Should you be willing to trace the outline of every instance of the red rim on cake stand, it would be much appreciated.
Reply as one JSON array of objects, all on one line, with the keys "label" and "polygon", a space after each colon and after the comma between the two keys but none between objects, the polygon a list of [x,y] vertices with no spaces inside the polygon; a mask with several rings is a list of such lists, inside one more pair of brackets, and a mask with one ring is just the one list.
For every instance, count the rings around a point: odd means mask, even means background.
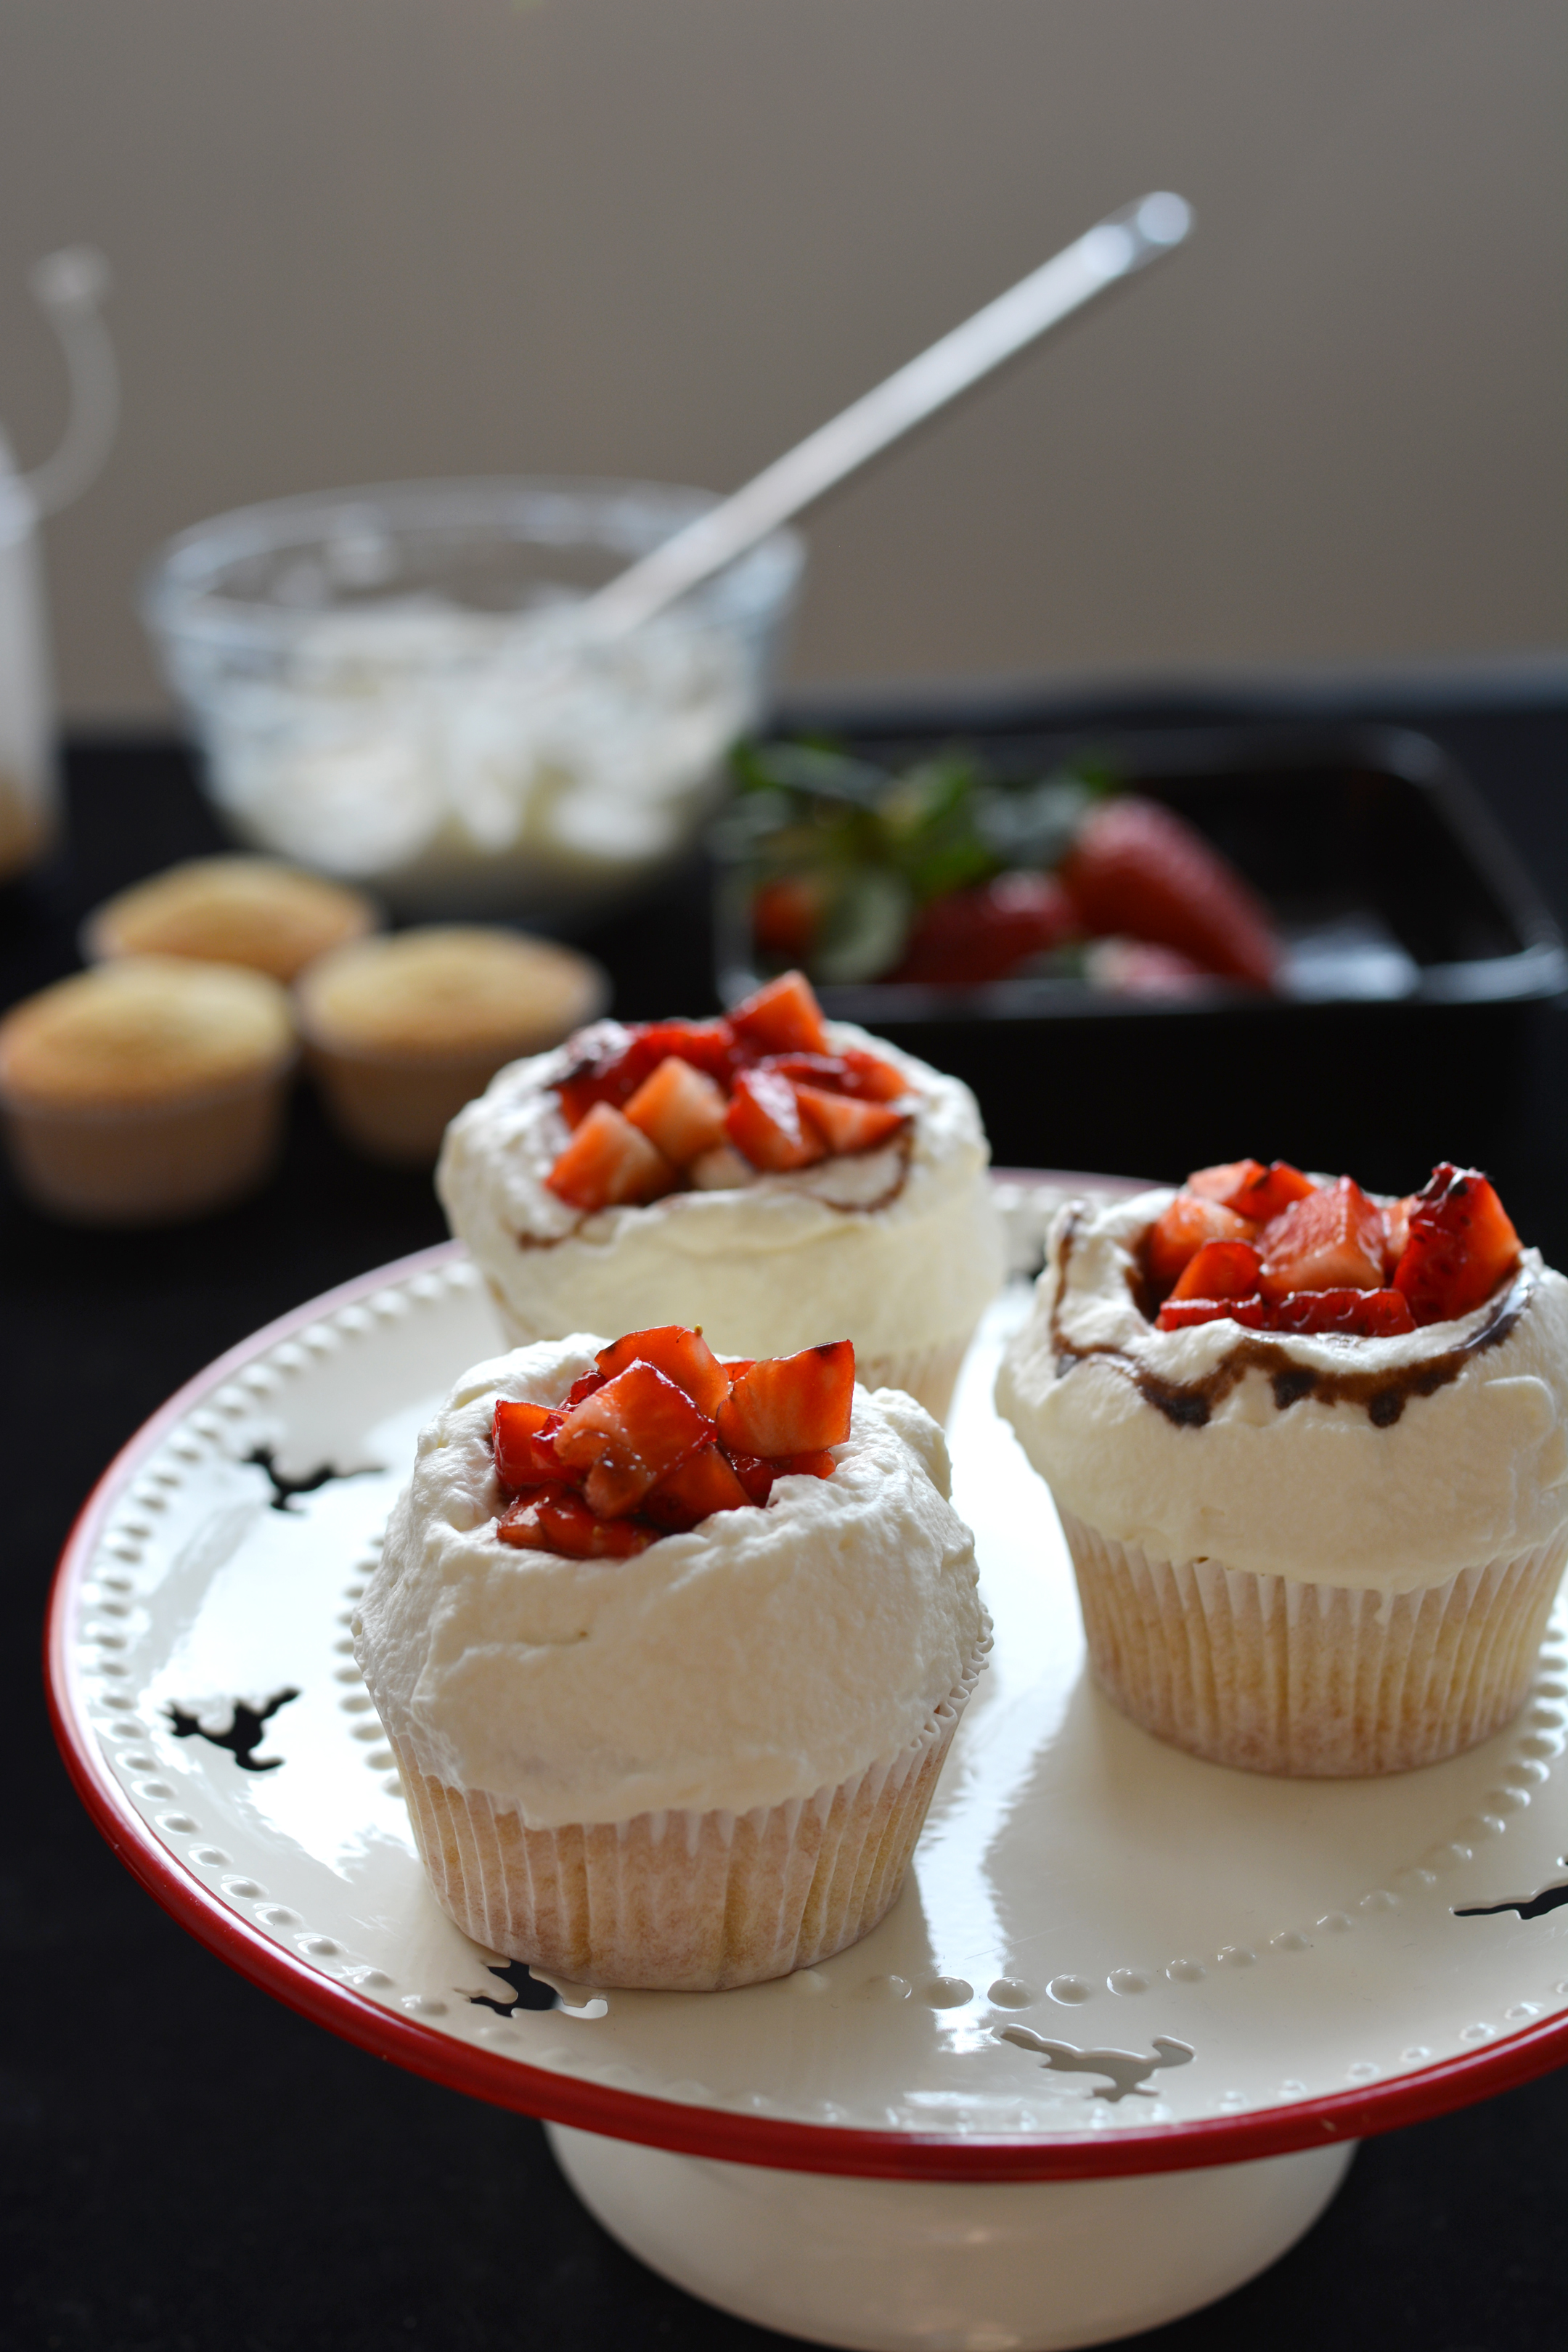
[{"label": "red rim on cake stand", "polygon": [[[667,2276],[750,2319],[829,2344],[998,2352],[1097,2342],[1164,2321],[1241,2283],[1308,2228],[1340,2181],[1356,2141],[1510,2087],[1568,2059],[1568,1910],[1536,1903],[1568,1868],[1568,1628],[1560,1604],[1522,1716],[1469,1757],[1381,1782],[1281,1783],[1205,1764],[1152,1741],[1103,1702],[1088,1680],[1070,1570],[1044,1491],[989,1402],[996,1354],[1026,1299],[1016,1283],[993,1310],[966,1367],[951,1426],[956,1506],[973,1526],[997,1644],[957,1737],[905,1895],[873,1937],[814,1970],[720,1996],[593,1991],[562,1983],[547,2011],[521,1969],[468,1942],[428,1896],[391,1757],[352,1657],[352,1617],[420,1424],[460,1370],[501,1347],[476,1271],[450,1244],[364,1276],[282,1318],[211,1365],[150,1420],[103,1474],[65,1547],[49,1606],[46,1665],[55,1732],[82,1800],[117,1853],[174,1918],[273,1996],[353,2042],[458,2090],[544,2119],[568,2176],[607,2226]],[[996,1181],[1023,1267],[1058,1198],[1137,1189],[1122,1181],[1003,1171]]]}]

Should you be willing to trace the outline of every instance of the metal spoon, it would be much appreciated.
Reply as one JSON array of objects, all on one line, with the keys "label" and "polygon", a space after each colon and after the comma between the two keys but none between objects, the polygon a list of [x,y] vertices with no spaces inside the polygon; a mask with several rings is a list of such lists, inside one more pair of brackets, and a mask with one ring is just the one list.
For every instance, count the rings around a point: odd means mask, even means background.
[{"label": "metal spoon", "polygon": [[600,639],[616,638],[638,626],[742,554],[910,430],[1116,282],[1143,268],[1184,241],[1193,225],[1192,210],[1182,196],[1156,192],[1110,215],[764,468],[735,493],[621,573],[578,607],[574,619]]}]

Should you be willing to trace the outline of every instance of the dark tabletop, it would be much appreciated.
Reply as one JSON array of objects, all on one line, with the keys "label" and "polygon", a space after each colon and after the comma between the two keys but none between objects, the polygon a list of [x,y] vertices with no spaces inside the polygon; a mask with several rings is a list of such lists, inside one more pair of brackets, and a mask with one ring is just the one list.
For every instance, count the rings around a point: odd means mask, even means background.
[{"label": "dark tabletop", "polygon": [[[533,2345],[623,2352],[668,2342],[721,2352],[783,2341],[700,2305],[645,2270],[592,2221],[559,2177],[537,2125],[463,2099],[363,2054],[272,2002],[175,1927],[112,1859],[78,1804],[52,1748],[37,1675],[39,1628],[51,1568],[77,1508],[107,1459],[169,1391],[224,1349],[321,1288],[444,1235],[428,1180],[378,1171],[341,1150],[301,1094],[279,1178],[252,1203],[182,1230],[130,1236],[69,1231],[0,1196],[9,1520],[3,1583],[3,1785],[12,1791],[0,1874],[5,2189],[0,2211],[0,2345],[100,2352],[379,2352],[397,2342],[452,2352]],[[1552,2352],[1568,2338],[1568,2074],[1364,2146],[1326,2218],[1279,2265],[1222,2304],[1144,2340],[1176,2352],[1237,2352],[1261,2344],[1421,2347],[1421,2352]],[[0,896],[0,1007],[74,967],[79,917],[113,887],[218,842],[180,752],[167,742],[98,742],[70,749],[68,847],[44,874]],[[1426,728],[1465,766],[1568,929],[1568,701],[1365,693],[1355,713]],[[1531,1016],[1526,1079],[1496,1175],[1526,1237],[1568,1261],[1568,1019],[1554,1006]],[[611,968],[623,1015],[698,1011],[712,1003],[706,875],[694,867],[584,943]],[[1057,699],[1061,723],[1325,714],[1321,698]],[[1152,1137],[1139,1172],[1170,1173]],[[1486,1085],[1484,1070],[1458,1070],[1456,1089]],[[1069,1125],[1056,1161],[1077,1165]]]}]

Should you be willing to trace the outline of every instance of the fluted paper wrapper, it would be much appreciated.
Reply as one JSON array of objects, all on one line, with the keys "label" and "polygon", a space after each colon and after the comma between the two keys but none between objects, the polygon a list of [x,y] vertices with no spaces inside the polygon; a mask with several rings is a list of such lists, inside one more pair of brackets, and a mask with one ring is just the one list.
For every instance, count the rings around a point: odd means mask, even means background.
[{"label": "fluted paper wrapper", "polygon": [[1396,1773],[1459,1754],[1500,1730],[1522,1706],[1568,1551],[1568,1528],[1537,1550],[1467,1568],[1444,1583],[1403,1593],[1351,1589],[1231,1570],[1213,1559],[1175,1563],[1148,1558],[1059,1510],[1075,1569],[1093,1672],[1101,1688],[1128,1717],[1161,1738],[1208,1759],[1256,1771],[1294,1777],[1355,1777]]},{"label": "fluted paper wrapper", "polygon": [[857,1352],[856,1380],[869,1391],[884,1387],[900,1390],[915,1398],[938,1423],[944,1422],[950,1410],[956,1383],[973,1333],[937,1346],[876,1356]]},{"label": "fluted paper wrapper", "polygon": [[475,1942],[577,1983],[610,1988],[711,1990],[776,1978],[829,1958],[871,1932],[897,1898],[962,1710],[984,1664],[984,1653],[900,1754],[808,1798],[750,1811],[670,1810],[612,1822],[531,1830],[497,1799],[450,1786],[421,1771],[406,1742],[391,1733],[422,1859],[437,1901]]}]

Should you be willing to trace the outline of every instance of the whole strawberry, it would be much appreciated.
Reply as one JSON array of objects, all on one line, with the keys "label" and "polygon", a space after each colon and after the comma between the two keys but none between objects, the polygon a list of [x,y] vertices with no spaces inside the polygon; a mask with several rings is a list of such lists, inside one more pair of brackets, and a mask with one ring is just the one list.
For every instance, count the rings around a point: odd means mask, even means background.
[{"label": "whole strawberry", "polygon": [[1100,803],[1088,814],[1058,875],[1088,932],[1099,936],[1125,935],[1176,950],[1208,972],[1265,989],[1272,988],[1278,969],[1279,948],[1264,905],[1201,835],[1163,806],[1132,794],[1122,794]]}]

